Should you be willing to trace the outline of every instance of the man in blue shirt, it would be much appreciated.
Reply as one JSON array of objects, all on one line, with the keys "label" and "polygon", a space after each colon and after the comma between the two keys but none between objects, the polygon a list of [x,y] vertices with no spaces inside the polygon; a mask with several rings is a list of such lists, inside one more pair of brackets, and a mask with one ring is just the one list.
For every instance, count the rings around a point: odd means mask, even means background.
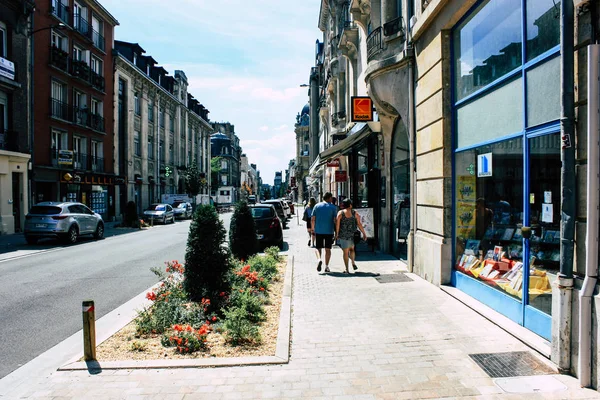
[{"label": "man in blue shirt", "polygon": [[312,230],[315,236],[316,246],[319,257],[317,271],[320,272],[322,265],[322,249],[325,248],[325,268],[324,272],[330,272],[328,265],[331,257],[331,249],[333,241],[333,237],[335,232],[335,220],[338,208],[331,203],[333,195],[329,191],[323,195],[323,201],[319,202],[313,209],[311,219],[311,224]]}]

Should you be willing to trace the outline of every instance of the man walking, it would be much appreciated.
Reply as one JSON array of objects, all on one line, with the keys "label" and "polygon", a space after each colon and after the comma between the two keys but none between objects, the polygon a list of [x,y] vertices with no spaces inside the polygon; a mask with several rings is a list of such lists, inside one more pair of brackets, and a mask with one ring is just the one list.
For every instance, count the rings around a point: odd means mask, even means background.
[{"label": "man walking", "polygon": [[324,272],[330,272],[328,265],[331,257],[331,250],[335,229],[335,222],[337,211],[336,207],[331,202],[333,195],[329,191],[323,195],[323,200],[314,206],[311,218],[311,225],[315,238],[316,246],[319,257],[317,271],[320,272],[322,265],[322,249],[325,249],[325,268]]}]

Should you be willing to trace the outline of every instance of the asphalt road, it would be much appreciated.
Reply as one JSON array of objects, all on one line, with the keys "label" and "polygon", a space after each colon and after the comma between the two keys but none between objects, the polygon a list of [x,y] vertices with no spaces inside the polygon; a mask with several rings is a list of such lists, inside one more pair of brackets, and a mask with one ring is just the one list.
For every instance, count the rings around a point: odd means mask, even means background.
[{"label": "asphalt road", "polygon": [[[118,307],[155,284],[159,279],[150,271],[150,267],[163,267],[165,262],[171,260],[184,261],[186,244],[190,221],[178,221],[174,224],[112,236],[100,241],[85,239],[72,246],[63,246],[51,243],[43,243],[39,246],[20,246],[14,249],[21,255],[26,248],[26,255],[0,262],[0,379],[73,334],[82,329],[81,302],[90,298],[95,301],[97,319]],[[225,226],[229,228],[231,214],[220,214]]]}]

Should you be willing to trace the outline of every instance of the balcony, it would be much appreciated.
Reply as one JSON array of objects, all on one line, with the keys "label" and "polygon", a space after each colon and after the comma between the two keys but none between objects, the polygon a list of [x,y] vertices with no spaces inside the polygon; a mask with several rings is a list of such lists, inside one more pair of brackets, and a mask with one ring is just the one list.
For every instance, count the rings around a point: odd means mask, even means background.
[{"label": "balcony", "polygon": [[104,164],[104,160],[103,158],[88,154],[79,152],[73,152],[73,165],[67,165],[59,164],[59,154],[60,150],[53,148],[50,151],[50,155],[51,165],[56,167],[63,166],[68,169],[72,168],[76,170],[84,171],[105,172]]},{"label": "balcony", "polygon": [[92,40],[92,29],[91,29],[88,21],[79,14],[74,14],[73,19],[73,24],[74,30],[89,40]]},{"label": "balcony", "polygon": [[95,114],[91,114],[90,123],[90,125],[89,125],[92,129],[100,132],[104,132],[105,130],[105,120],[101,115]]},{"label": "balcony", "polygon": [[50,65],[51,65],[68,73],[69,71],[69,57],[67,52],[60,49],[54,46],[51,46],[50,51]]},{"label": "balcony", "polygon": [[402,17],[398,17],[384,24],[383,29],[384,36],[388,37],[391,36],[396,35],[403,40],[405,39],[405,30],[404,30]]},{"label": "balcony", "polygon": [[68,25],[70,23],[69,18],[69,12],[68,7],[65,3],[64,5],[60,0],[50,0],[51,4],[51,14],[62,21],[63,22]]},{"label": "balcony", "polygon": [[342,7],[342,9],[339,20],[338,27],[338,35],[342,35],[345,29],[352,27],[353,25],[351,18],[350,9],[350,2],[346,2]]},{"label": "balcony", "polygon": [[71,65],[71,73],[73,76],[83,80],[90,83],[91,73],[90,75],[91,70],[89,66],[83,61],[77,60],[72,60]]},{"label": "balcony", "polygon": [[69,121],[69,105],[59,100],[50,97],[50,113],[51,117],[58,118],[64,120]]},{"label": "balcony", "polygon": [[92,70],[93,71],[90,71],[91,82],[92,86],[99,90],[104,92],[105,88],[105,81],[104,77],[97,73]]},{"label": "balcony", "polygon": [[92,171],[97,172],[105,172],[104,163],[104,159],[100,157],[94,156],[92,155],[90,158],[90,166]]},{"label": "balcony", "polygon": [[375,55],[379,53],[382,49],[382,27],[377,27],[368,35],[367,40],[367,61],[371,61]]},{"label": "balcony", "polygon": [[20,135],[19,132],[10,130],[4,130],[0,129],[0,149],[8,151],[23,153],[29,153],[29,147],[27,143],[27,137],[24,135]]},{"label": "balcony", "polygon": [[105,50],[105,41],[104,36],[103,36],[98,32],[92,29],[92,40],[95,46],[99,49],[104,52]]}]

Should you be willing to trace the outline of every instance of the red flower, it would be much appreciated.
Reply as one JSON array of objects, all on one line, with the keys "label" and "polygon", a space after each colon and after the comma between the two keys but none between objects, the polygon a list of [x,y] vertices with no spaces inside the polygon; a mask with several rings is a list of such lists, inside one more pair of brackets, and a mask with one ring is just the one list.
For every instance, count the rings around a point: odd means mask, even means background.
[{"label": "red flower", "polygon": [[217,321],[217,317],[215,316],[213,316],[212,319],[213,322]]},{"label": "red flower", "polygon": [[260,291],[265,291],[265,289],[266,288],[262,287],[261,286]]},{"label": "red flower", "polygon": [[146,297],[148,300],[155,301],[157,296],[156,295],[154,292],[148,292],[146,295]]}]

